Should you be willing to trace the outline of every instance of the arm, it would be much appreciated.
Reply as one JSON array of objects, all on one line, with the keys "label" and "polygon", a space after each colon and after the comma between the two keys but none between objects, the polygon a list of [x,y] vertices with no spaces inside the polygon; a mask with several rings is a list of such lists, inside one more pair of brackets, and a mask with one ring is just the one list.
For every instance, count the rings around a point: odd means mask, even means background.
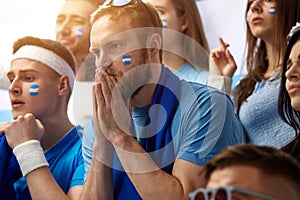
[{"label": "arm", "polygon": [[135,139],[129,136],[125,136],[124,139],[117,138],[121,142],[114,142],[116,150],[122,164],[130,179],[133,183],[140,196],[144,199],[176,199],[180,200],[184,199],[188,199],[188,194],[199,187],[205,184],[199,180],[201,180],[200,173],[202,169],[202,166],[180,159],[176,159],[173,168],[172,175],[168,174],[159,168],[150,157],[138,143]]},{"label": "arm", "polygon": [[[98,123],[98,117],[97,112],[99,108],[96,102],[95,87],[93,87],[93,112],[94,124],[89,123],[85,130],[91,131],[90,132],[84,132],[83,141],[83,147],[85,148],[83,151],[83,155],[85,159],[86,171],[88,170],[88,176],[80,199],[88,200],[93,199],[104,199],[106,200],[113,199],[113,191],[112,168],[111,170],[113,154],[114,151],[112,147],[103,135]],[[95,140],[93,147],[92,154],[93,154],[91,163],[90,165],[89,159],[90,155],[84,155],[91,153],[91,149],[89,147],[93,141],[92,129],[90,129],[90,126],[94,126],[94,130],[96,135]]]},{"label": "arm", "polygon": [[[38,119],[37,121],[32,114],[27,114],[24,116],[20,116],[6,127],[5,132],[7,139],[8,143],[13,150],[20,165],[23,175],[26,179],[32,199],[72,199],[78,199],[82,187],[74,187],[69,190],[69,196],[66,195],[57,183],[53,177],[50,171],[42,149],[39,142],[44,132],[44,128]],[[34,156],[29,155],[27,151],[29,146],[30,154],[34,154]],[[30,142],[34,142],[34,147],[26,144],[33,144]]]},{"label": "arm", "polygon": [[172,173],[172,175],[168,174],[159,168],[151,158],[140,145],[137,140],[119,128],[112,113],[111,108],[113,106],[118,108],[119,102],[111,101],[111,94],[115,80],[113,78],[103,75],[101,83],[96,84],[95,93],[99,110],[97,112],[99,125],[103,133],[103,135],[114,147],[123,167],[142,199],[188,199],[188,194],[201,185],[200,176],[201,166],[179,159],[175,161]]},{"label": "arm", "polygon": [[232,80],[231,79],[237,68],[235,61],[229,50],[228,51],[229,44],[225,43],[222,38],[219,38],[220,48],[221,49],[216,49],[211,51],[210,54],[210,60],[209,64],[210,72],[211,76],[209,77],[208,84],[209,85],[227,93],[230,93],[231,89],[231,84]]}]

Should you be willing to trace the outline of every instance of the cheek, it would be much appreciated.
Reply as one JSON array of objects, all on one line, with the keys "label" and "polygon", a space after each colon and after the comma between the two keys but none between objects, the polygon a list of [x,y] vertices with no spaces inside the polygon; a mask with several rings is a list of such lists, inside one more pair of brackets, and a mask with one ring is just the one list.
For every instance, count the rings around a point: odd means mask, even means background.
[{"label": "cheek", "polygon": [[81,38],[85,33],[83,29],[81,28],[77,28],[75,32],[75,34],[77,38]]},{"label": "cheek", "polygon": [[285,87],[287,91],[289,86],[289,81],[290,80],[286,79]]},{"label": "cheek", "polygon": [[252,14],[250,10],[249,10],[246,15],[246,20],[249,25],[250,19]]},{"label": "cheek", "polygon": [[296,111],[300,111],[300,96],[295,96],[291,98],[291,103],[292,109],[293,107]]},{"label": "cheek", "polygon": [[274,15],[276,14],[276,7],[274,6],[270,6],[269,9],[269,14]]}]

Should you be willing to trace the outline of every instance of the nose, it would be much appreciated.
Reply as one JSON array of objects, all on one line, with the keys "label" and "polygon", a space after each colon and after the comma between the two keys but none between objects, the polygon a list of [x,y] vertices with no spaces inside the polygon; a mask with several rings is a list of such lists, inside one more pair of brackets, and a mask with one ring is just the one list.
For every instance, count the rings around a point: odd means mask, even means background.
[{"label": "nose", "polygon": [[262,0],[256,0],[253,2],[252,3],[250,7],[251,12],[254,13],[261,13],[262,11],[262,7],[261,3],[262,5]]},{"label": "nose", "polygon": [[60,24],[56,24],[56,32],[57,34],[60,33],[63,35],[70,35],[71,31],[71,29],[70,25],[69,20],[65,19],[67,20],[65,20],[61,23]]},{"label": "nose", "polygon": [[17,83],[15,79],[11,84],[9,88],[9,90],[10,94],[15,95],[19,95],[22,93],[22,89],[21,88]]},{"label": "nose", "polygon": [[300,76],[296,66],[295,65],[294,63],[286,72],[285,75],[286,77],[289,81],[298,80]]},{"label": "nose", "polygon": [[97,68],[101,68],[105,70],[108,69],[111,65],[112,67],[112,59],[110,59],[110,57],[102,52],[101,54],[99,53],[100,54],[96,56],[96,62],[95,60]]}]

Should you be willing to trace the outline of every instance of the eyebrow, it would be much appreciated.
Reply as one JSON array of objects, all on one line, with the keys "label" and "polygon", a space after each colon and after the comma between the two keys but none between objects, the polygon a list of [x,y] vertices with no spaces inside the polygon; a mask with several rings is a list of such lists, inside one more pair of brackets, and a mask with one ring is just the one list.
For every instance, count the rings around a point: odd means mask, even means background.
[{"label": "eyebrow", "polygon": [[[69,16],[71,17],[69,18],[74,19],[78,18],[84,20],[88,19],[85,17],[83,17],[79,15],[73,14]],[[67,18],[65,17],[69,14],[61,14],[57,16],[57,19],[63,18]]]},{"label": "eyebrow", "polygon": [[[19,70],[19,73],[22,73],[20,74],[25,73],[38,73],[38,71],[36,70],[30,69],[26,69],[28,70]],[[10,69],[7,73],[7,76],[9,76],[13,74],[16,74],[11,70]]]},{"label": "eyebrow", "polygon": [[[118,43],[126,42],[126,40],[122,38],[113,38],[110,40],[105,42],[100,46],[102,47],[106,47],[113,44]],[[89,47],[90,52],[93,52],[99,50],[99,48],[97,45],[93,45],[95,46],[97,47],[93,47],[93,46],[92,44],[90,48]]]}]

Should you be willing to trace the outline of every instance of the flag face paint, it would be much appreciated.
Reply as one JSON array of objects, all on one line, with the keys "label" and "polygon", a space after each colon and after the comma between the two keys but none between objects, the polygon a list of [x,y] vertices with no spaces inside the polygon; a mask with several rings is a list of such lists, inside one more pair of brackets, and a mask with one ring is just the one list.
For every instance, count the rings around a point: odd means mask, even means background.
[{"label": "flag face paint", "polygon": [[83,34],[84,31],[80,28],[79,27],[76,31],[76,36],[77,38],[81,38]]},{"label": "flag face paint", "polygon": [[276,14],[276,7],[274,6],[270,6],[269,10],[269,14]]},{"label": "flag face paint", "polygon": [[161,19],[163,26],[163,28],[167,28],[167,21],[168,20],[164,19],[162,21]]},{"label": "flag face paint", "polygon": [[39,93],[38,94],[39,88],[38,84],[32,84],[31,86],[30,84],[30,89],[29,90],[30,96],[37,96]]},{"label": "flag face paint", "polygon": [[124,64],[124,65],[128,65],[131,64],[132,56],[128,55],[124,55],[122,56],[122,60]]}]

